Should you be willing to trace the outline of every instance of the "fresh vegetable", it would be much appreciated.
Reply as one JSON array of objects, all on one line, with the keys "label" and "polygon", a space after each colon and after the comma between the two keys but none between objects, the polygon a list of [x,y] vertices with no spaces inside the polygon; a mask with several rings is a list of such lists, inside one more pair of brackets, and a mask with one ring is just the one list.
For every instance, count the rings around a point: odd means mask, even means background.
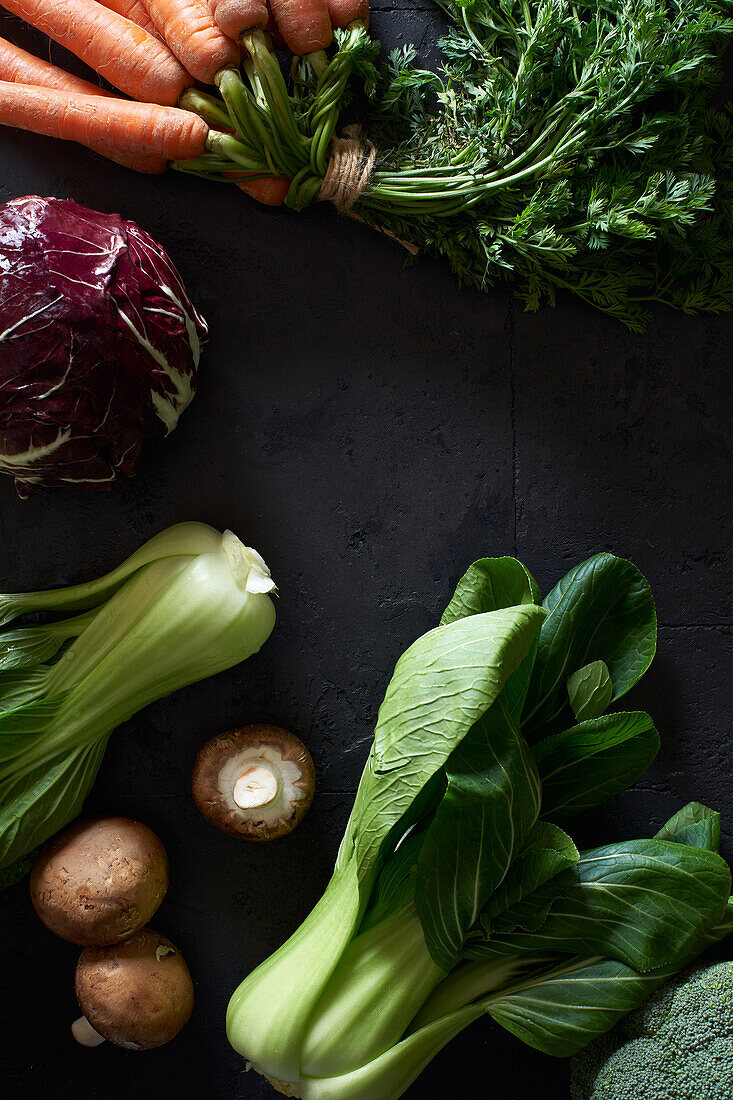
[{"label": "fresh vegetable", "polygon": [[369,24],[369,5],[368,0],[327,0],[327,5],[331,22],[334,28],[344,29],[357,20],[362,22],[366,28]]},{"label": "fresh vegetable", "polygon": [[3,0],[3,7],[26,21],[72,52],[117,88],[136,99],[169,106],[175,105],[184,89],[193,83],[192,78],[164,43],[143,31],[139,26],[94,0],[75,0],[71,10],[53,0]]},{"label": "fresh vegetable", "polygon": [[639,1009],[629,1014],[611,1032],[589,1045],[573,1062],[571,1100],[677,1100],[729,1100],[733,1093],[733,963],[727,960],[708,967],[696,967],[667,982]]},{"label": "fresh vegetable", "polygon": [[82,611],[58,622],[17,626],[0,633],[0,869],[9,868],[77,815],[94,781],[111,731],[153,700],[230,667],[256,653],[272,631],[276,614],[269,594],[275,588],[264,560],[227,530],[223,535],[204,524],[183,522],[152,538],[114,572],[88,583],[50,591],[0,596],[0,622],[8,623],[32,611]]},{"label": "fresh vegetable", "polygon": [[[47,62],[43,61],[0,38],[0,80],[92,96],[109,98],[112,94]],[[101,137],[93,138],[88,131],[84,143],[91,149],[122,165],[143,173],[160,174],[169,166],[167,159],[150,154],[146,143],[140,152],[124,152],[112,142],[106,128]],[[36,117],[32,113],[33,93],[29,92],[32,102],[25,101],[22,109],[28,123]],[[79,135],[78,123],[66,118],[63,125],[70,126],[72,134]],[[38,132],[38,127],[33,125],[34,132]]]},{"label": "fresh vegetable", "polygon": [[178,273],[159,244],[135,225],[115,215],[95,212],[70,201],[29,196],[0,205],[0,327],[4,333],[0,361],[0,470],[14,477],[20,496],[48,487],[67,486],[109,489],[120,475],[134,474],[145,439],[167,436],[194,395],[200,350],[208,335],[206,324],[190,300]]},{"label": "fresh vegetable", "polygon": [[157,29],[148,14],[140,0],[102,0],[104,6],[143,28],[147,33],[155,37],[159,37]]},{"label": "fresh vegetable", "polygon": [[[603,4],[534,0],[436,0],[450,24],[442,44],[445,62],[437,73],[417,67],[413,48],[393,52],[385,69],[375,68],[376,45],[368,38],[363,0],[300,0],[273,0],[271,7],[289,48],[298,56],[290,86],[273,54],[260,0],[225,0],[212,6],[211,0],[144,0],[161,35],[196,78],[217,84],[221,97],[188,88],[174,76],[149,93],[144,81],[134,93],[197,112],[209,128],[198,156],[189,149],[172,167],[219,183],[229,182],[274,205],[288,180],[286,204],[296,211],[325,200],[404,244],[413,255],[423,251],[445,256],[461,282],[486,289],[510,279],[529,310],[567,290],[639,331],[649,322],[651,305],[661,302],[689,313],[726,311],[733,305],[731,127],[728,110],[715,102],[722,55],[733,33],[730,5],[719,0],[608,0]],[[363,129],[351,125],[338,137],[340,119],[357,89],[362,85],[371,101]],[[110,81],[130,90],[129,57],[108,61]],[[27,4],[44,12],[50,0],[10,0],[14,5]],[[241,73],[239,47],[218,28],[215,19],[244,47]],[[63,133],[60,128],[37,119],[39,132]],[[147,44],[143,69],[156,68]],[[333,24],[337,50],[328,58]],[[0,120],[14,125],[12,111]]]},{"label": "fresh vegetable", "polygon": [[565,289],[637,330],[648,323],[650,303],[661,302],[689,313],[727,311],[733,302],[731,135],[729,112],[714,105],[721,72],[721,57],[733,31],[730,4],[716,0],[607,0],[603,3],[475,0],[466,7],[445,1],[450,27],[444,46],[448,64],[438,77],[414,66],[412,49],[394,54],[368,130],[381,153],[380,162],[356,210],[368,221],[447,259],[460,281],[484,289],[509,277],[528,310]]},{"label": "fresh vegetable", "polygon": [[578,722],[595,718],[605,712],[612,698],[613,685],[608,668],[604,661],[595,661],[568,676],[567,687],[571,706]]},{"label": "fresh vegetable", "polygon": [[[208,155],[177,168],[220,180],[225,159],[293,180],[286,203],[298,210],[323,197],[413,247],[445,256],[462,282],[486,289],[509,277],[530,310],[566,289],[636,329],[644,328],[655,300],[691,312],[727,310],[733,304],[731,136],[727,113],[710,105],[721,71],[720,58],[733,29],[728,8],[714,0],[611,0],[600,9],[589,4],[480,0],[459,7],[447,0],[442,6],[452,26],[443,44],[447,62],[438,74],[414,67],[414,50],[395,52],[385,73],[375,76],[372,43],[356,21],[338,35],[338,50],[328,67],[299,65],[296,100],[292,100],[256,31],[243,37],[250,58],[247,87],[231,78],[220,87],[236,137],[211,135]],[[365,135],[346,146],[331,144],[352,75],[364,81],[373,98]],[[370,163],[368,138],[376,149],[376,165]]]},{"label": "fresh vegetable", "polygon": [[40,59],[0,37],[0,80],[53,88],[68,91],[76,91],[86,95],[109,96],[111,93],[83,79],[73,75],[46,61]]},{"label": "fresh vegetable", "polygon": [[213,83],[215,76],[222,68],[239,65],[240,55],[237,46],[220,31],[215,22],[207,0],[144,0],[145,6],[153,22],[172,50],[196,79],[204,83]]},{"label": "fresh vegetable", "polygon": [[289,190],[291,181],[286,179],[249,177],[241,173],[232,173],[230,178],[236,178],[237,186],[251,197],[262,204],[274,207],[283,205]]},{"label": "fresh vegetable", "polygon": [[311,805],[315,788],[315,773],[312,759],[305,745],[289,731],[269,725],[260,724],[230,731],[212,738],[199,750],[192,776],[192,792],[197,808],[213,825],[232,836],[258,841],[272,840],[290,833],[299,823]]},{"label": "fresh vegetable", "polygon": [[659,984],[733,928],[730,869],[717,852],[717,814],[694,803],[678,813],[655,838],[618,842],[580,853],[560,822],[600,804],[641,775],[659,746],[656,730],[643,712],[615,712],[575,725],[566,685],[567,676],[595,661],[605,662],[614,701],[635,685],[653,659],[657,622],[648,584],[631,563],[600,553],[572,570],[540,603],[537,585],[522,564],[511,558],[483,559],[467,570],[438,627],[417,640],[399,660],[379,712],[374,740],[330,882],[321,900],[288,942],[239,985],[228,1006],[227,1031],[232,1045],[283,1093],[311,1100],[396,1100],[442,1046],[471,1022],[486,1014],[533,1047],[558,1057],[574,1053],[647,998]]},{"label": "fresh vegetable", "polygon": [[141,103],[110,97],[83,94],[73,90],[50,89],[0,81],[0,117],[9,125],[46,136],[76,141],[90,149],[148,158],[144,170],[157,172],[162,159],[164,164],[180,156],[185,159],[200,156],[206,148],[207,128],[200,118],[174,107],[162,107],[152,103]]},{"label": "fresh vegetable", "polygon": [[332,29],[328,6],[326,0],[268,0],[279,30],[289,49],[296,55],[303,56],[328,48],[332,40]]},{"label": "fresh vegetable", "polygon": [[83,1046],[94,1046],[105,1040],[128,1050],[144,1050],[161,1046],[175,1037],[189,1019],[194,1003],[193,985],[185,960],[171,941],[149,928],[144,928],[120,943],[104,947],[87,947],[82,953],[76,968],[75,983],[77,999],[84,1016],[72,1025],[72,1033]]},{"label": "fresh vegetable", "polygon": [[223,33],[237,42],[246,31],[256,28],[265,29],[270,21],[270,12],[265,0],[216,0],[212,5],[212,10],[216,24]]},{"label": "fresh vegetable", "polygon": [[168,861],[164,847],[154,832],[142,823],[125,818],[111,817],[77,822],[53,840],[36,862],[30,876],[31,900],[38,916],[55,935],[82,946],[102,946],[117,942],[136,932],[151,919],[161,904],[168,887]]}]

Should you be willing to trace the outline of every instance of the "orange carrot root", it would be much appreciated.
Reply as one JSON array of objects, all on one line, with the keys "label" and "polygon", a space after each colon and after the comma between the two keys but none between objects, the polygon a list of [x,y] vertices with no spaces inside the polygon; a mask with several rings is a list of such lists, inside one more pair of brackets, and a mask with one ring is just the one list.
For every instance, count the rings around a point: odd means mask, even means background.
[{"label": "orange carrot root", "polygon": [[[47,88],[79,93],[92,97],[113,97],[114,93],[108,93],[96,86],[28,53],[11,43],[0,38],[0,79],[20,84],[29,84]],[[146,154],[123,153],[113,148],[108,141],[100,141],[93,146],[95,151],[118,163],[137,171],[149,174],[160,174],[166,170],[168,163],[166,159]]]},{"label": "orange carrot root", "polygon": [[244,32],[254,29],[266,29],[270,19],[270,13],[265,0],[214,0],[213,11],[215,22],[221,31],[234,40],[238,40]]},{"label": "orange carrot root", "polygon": [[241,58],[239,47],[216,26],[208,0],[144,0],[144,4],[153,22],[176,55],[197,80],[208,84],[213,83],[216,73],[222,68],[239,65]]},{"label": "orange carrot root", "polygon": [[332,25],[339,28],[344,29],[357,20],[361,20],[367,28],[369,24],[369,0],[326,0],[328,10]]},{"label": "orange carrot root", "polygon": [[140,0],[100,0],[104,6],[131,21],[154,37],[160,39],[159,33]]},{"label": "orange carrot root", "polygon": [[232,179],[239,188],[251,197],[262,204],[275,207],[283,204],[290,188],[291,180],[277,177],[251,178],[246,173],[232,172],[223,172],[224,176]]},{"label": "orange carrot root", "polygon": [[326,0],[269,0],[270,6],[278,27],[289,49],[295,54],[301,56],[328,47],[332,40],[332,26]]},{"label": "orange carrot root", "polygon": [[170,106],[175,105],[183,90],[194,81],[166,45],[129,20],[108,9],[95,0],[75,0],[62,3],[57,0],[3,0],[4,7],[67,48],[120,90],[138,100]]},{"label": "orange carrot root", "polygon": [[172,107],[47,88],[0,81],[0,123],[47,136],[74,141],[100,152],[103,145],[107,156],[113,154],[127,158],[158,158],[166,161],[196,157],[205,153],[208,128],[202,119],[191,112]]},{"label": "orange carrot root", "polygon": [[0,80],[80,92],[84,94],[105,96],[111,94],[84,79],[72,75],[52,64],[40,59],[5,40],[0,38]]}]

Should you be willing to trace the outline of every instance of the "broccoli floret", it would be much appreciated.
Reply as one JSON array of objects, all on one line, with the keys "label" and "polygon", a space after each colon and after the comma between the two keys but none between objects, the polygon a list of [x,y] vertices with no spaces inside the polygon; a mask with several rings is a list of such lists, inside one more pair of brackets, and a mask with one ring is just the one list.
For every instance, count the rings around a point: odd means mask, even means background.
[{"label": "broccoli floret", "polygon": [[723,962],[709,967],[698,967],[685,971],[660,989],[639,1009],[629,1014],[610,1032],[592,1043],[573,1060],[571,1092],[572,1100],[733,1100],[733,962]]}]

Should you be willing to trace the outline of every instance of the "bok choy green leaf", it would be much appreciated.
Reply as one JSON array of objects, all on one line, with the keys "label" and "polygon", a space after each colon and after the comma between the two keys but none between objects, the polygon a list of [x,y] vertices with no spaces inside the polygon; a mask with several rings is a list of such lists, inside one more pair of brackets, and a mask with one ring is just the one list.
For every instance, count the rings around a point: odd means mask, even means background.
[{"label": "bok choy green leaf", "polygon": [[82,614],[55,622],[19,626],[0,634],[0,871],[14,864],[77,815],[93,783],[110,733],[145,705],[184,686],[230,667],[259,650],[274,626],[275,612],[268,593],[275,587],[264,561],[230,532],[221,533],[203,524],[184,522],[154,537],[112,573],[88,583],[52,591],[0,596],[0,617],[7,623],[30,612],[78,610]]},{"label": "bok choy green leaf", "polygon": [[636,781],[646,770],[657,754],[659,747],[659,736],[649,716],[643,712],[617,712],[586,721],[563,732],[546,738],[533,747],[542,782],[542,816],[547,820],[562,821],[601,805]]},{"label": "bok choy green leaf", "polygon": [[[560,823],[601,804],[638,778],[657,752],[659,736],[644,712],[597,714],[603,700],[620,698],[641,677],[656,651],[656,618],[649,586],[633,564],[602,553],[573,569],[540,605],[538,588],[523,565],[511,558],[481,559],[461,579],[439,627],[416,641],[400,659],[379,713],[374,740],[329,885],[317,906],[288,942],[243,981],[230,1000],[226,1027],[233,1046],[286,1095],[316,1100],[397,1100],[439,1049],[472,1021],[486,1014],[527,1043],[556,1056],[572,1054],[644,1000],[657,985],[730,930],[730,870],[717,851],[716,815],[697,803],[676,815],[655,838],[622,841],[582,853]],[[573,706],[590,717],[576,724]]]},{"label": "bok choy green leaf", "polygon": [[[282,1081],[297,1079],[309,1016],[358,928],[380,868],[383,848],[390,842],[390,836],[432,777],[442,769],[451,753],[501,693],[508,676],[518,668],[532,646],[545,612],[529,604],[471,616],[439,627],[418,639],[399,660],[379,712],[374,740],[338,856],[334,875],[319,904],[287,943],[236,990],[229,1005],[226,1031],[234,1047],[270,1076]],[[358,1029],[354,1026],[350,1037],[357,1040]]]},{"label": "bok choy green leaf", "polygon": [[569,676],[593,661],[604,660],[612,683],[611,701],[617,700],[634,685],[649,667],[656,649],[656,616],[653,599],[646,580],[631,563],[607,553],[600,553],[572,569],[542,601],[548,617],[538,643],[538,651],[521,725],[530,740],[549,735],[572,723],[573,718],[566,683]]},{"label": "bok choy green leaf", "polygon": [[537,767],[526,742],[499,699],[473,727],[446,762],[447,790],[428,828],[417,863],[416,906],[431,956],[447,972],[460,957],[463,943],[487,901],[505,879],[515,859],[523,849],[539,814],[541,793]]}]

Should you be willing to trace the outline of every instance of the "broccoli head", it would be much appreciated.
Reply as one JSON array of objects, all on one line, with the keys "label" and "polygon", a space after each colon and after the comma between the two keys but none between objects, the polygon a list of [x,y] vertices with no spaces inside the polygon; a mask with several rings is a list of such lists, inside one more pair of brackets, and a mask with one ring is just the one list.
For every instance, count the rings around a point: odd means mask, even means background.
[{"label": "broccoli head", "polygon": [[628,1015],[611,1031],[593,1042],[572,1061],[571,1100],[733,1100],[733,961],[690,968],[662,987],[640,1008]]}]

